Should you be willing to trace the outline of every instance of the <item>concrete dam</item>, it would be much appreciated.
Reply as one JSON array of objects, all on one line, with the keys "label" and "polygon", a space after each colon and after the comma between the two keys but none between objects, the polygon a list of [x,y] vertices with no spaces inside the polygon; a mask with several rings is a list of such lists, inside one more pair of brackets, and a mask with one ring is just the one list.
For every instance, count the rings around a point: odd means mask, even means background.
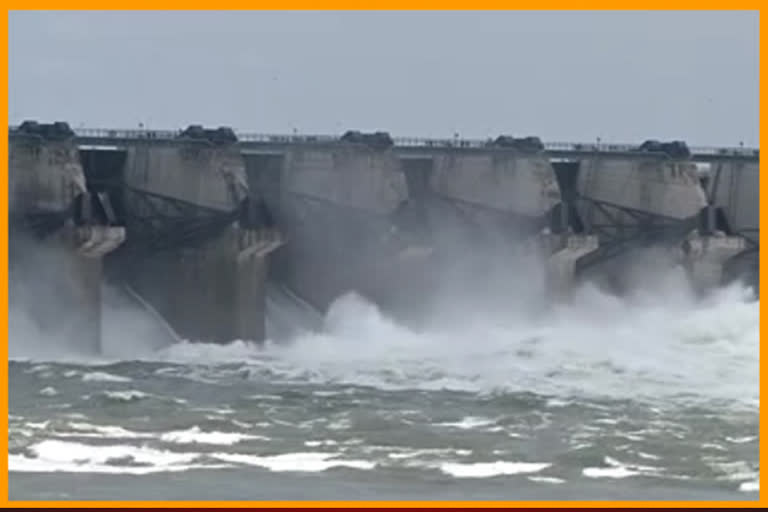
[{"label": "concrete dam", "polygon": [[406,322],[416,322],[441,292],[442,269],[466,264],[471,275],[492,264],[487,254],[510,266],[521,253],[541,262],[543,285],[553,296],[566,296],[577,280],[605,275],[618,292],[623,288],[621,262],[641,248],[660,247],[685,269],[695,287],[705,291],[728,280],[743,279],[755,285],[759,278],[759,150],[746,148],[688,148],[684,143],[649,141],[635,145],[543,143],[536,137],[477,140],[394,139],[387,133],[348,132],[341,136],[265,135],[236,134],[229,128],[209,129],[194,125],[177,131],[71,129],[66,123],[41,124],[29,121],[9,129],[10,281],[22,287],[31,272],[45,282],[57,307],[35,309],[36,321],[45,329],[68,332],[86,339],[98,349],[101,332],[101,285],[104,280],[127,287],[158,312],[181,337],[199,341],[264,340],[267,281],[278,283],[322,313],[342,293],[356,291]]}]

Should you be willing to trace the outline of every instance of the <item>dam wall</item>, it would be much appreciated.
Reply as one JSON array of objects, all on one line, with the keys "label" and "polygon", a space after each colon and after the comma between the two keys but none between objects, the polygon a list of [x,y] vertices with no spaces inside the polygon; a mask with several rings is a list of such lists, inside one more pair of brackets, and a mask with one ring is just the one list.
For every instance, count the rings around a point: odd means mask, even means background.
[{"label": "dam wall", "polygon": [[[543,272],[546,291],[567,296],[577,280],[606,275],[623,277],[626,263],[637,251],[658,247],[683,267],[701,290],[720,284],[729,267],[758,273],[758,154],[718,150],[689,154],[683,144],[649,141],[640,146],[548,145],[531,136],[521,139],[504,136],[489,141],[442,141],[393,139],[385,133],[348,132],[342,136],[237,136],[225,127],[213,130],[195,126],[175,132],[113,130],[62,134],[35,125],[11,130],[10,169],[12,240],[33,239],[43,246],[69,252],[50,268],[75,277],[67,301],[90,328],[89,338],[98,341],[99,307],[97,284],[106,276],[111,282],[129,287],[159,312],[182,337],[199,341],[263,340],[265,335],[265,290],[270,279],[323,312],[343,293],[358,292],[404,322],[419,322],[439,298],[491,292],[497,285],[519,292],[518,274],[526,279],[526,296],[530,296],[530,277],[517,258],[531,258]],[[12,262],[25,262],[25,243],[13,242]],[[454,289],[444,287],[458,274]]]},{"label": "dam wall", "polygon": [[[263,341],[265,336],[265,282],[268,263],[266,247],[252,253],[247,252],[258,245],[259,240],[247,240],[248,235],[254,236],[255,232],[243,230],[231,224],[202,243],[155,252],[122,269],[123,279],[132,289],[151,303],[181,338],[196,341],[228,342],[234,340]],[[263,244],[272,242],[264,239]]]},{"label": "dam wall", "polygon": [[554,172],[545,154],[530,155],[522,154],[512,151],[490,150],[484,153],[477,152],[467,153],[447,153],[435,155],[430,185],[435,194],[461,202],[519,217],[535,218],[547,215],[553,206],[560,201],[560,194]]},{"label": "dam wall", "polygon": [[11,215],[33,215],[38,214],[65,217],[69,215],[74,204],[75,198],[87,192],[84,173],[79,161],[77,145],[72,138],[60,140],[47,140],[33,134],[21,134],[11,140],[9,146],[9,194]]},{"label": "dam wall", "polygon": [[404,175],[401,170],[397,156],[389,149],[378,149],[359,144],[342,142],[338,144],[321,148],[297,148],[285,154],[282,187],[283,192],[292,196],[330,203],[343,208],[349,208],[382,216],[391,215],[407,198],[407,190]]},{"label": "dam wall", "polygon": [[700,175],[709,200],[715,209],[716,222],[720,224],[721,229],[743,238],[745,242],[743,250],[727,259],[725,272],[728,279],[743,278],[757,290],[759,285],[759,161],[727,161],[725,162],[712,162],[700,166]]},{"label": "dam wall", "polygon": [[577,183],[577,191],[582,200],[579,204],[579,211],[587,229],[597,226],[603,227],[609,220],[618,221],[617,227],[643,223],[641,219],[631,216],[635,211],[639,214],[646,213],[655,217],[647,221],[667,219],[682,220],[694,218],[706,204],[706,196],[699,185],[696,164],[686,161],[675,161],[660,157],[650,157],[646,159],[628,160],[609,156],[581,159]]},{"label": "dam wall", "polygon": [[734,162],[715,162],[707,165],[704,170],[706,174],[705,189],[715,206],[722,209],[729,229],[745,237],[753,244],[759,244],[759,162],[736,161]]},{"label": "dam wall", "polygon": [[[99,350],[101,337],[101,282],[104,256],[124,242],[125,234],[124,227],[102,223],[93,210],[101,205],[100,199],[89,192],[73,134],[64,123],[40,125],[30,123],[19,128],[9,139],[9,298],[12,308],[18,308],[31,318],[43,334],[60,340],[64,343],[91,350]],[[36,296],[29,291],[36,290],[42,296]]]},{"label": "dam wall", "polygon": [[[596,248],[597,238],[573,232],[568,226],[559,224],[559,217],[555,217],[556,208],[563,201],[556,174],[545,151],[534,138],[515,139],[501,136],[497,141],[469,149],[461,147],[420,152],[400,150],[401,164],[407,177],[411,197],[426,225],[443,275],[462,283],[462,289],[477,287],[479,293],[498,284],[503,275],[523,274],[529,280],[532,273],[540,273],[541,285],[559,294],[572,285],[576,261]],[[530,258],[545,263],[531,265]],[[527,256],[529,263],[522,262]]]},{"label": "dam wall", "polygon": [[244,161],[235,142],[217,142],[205,138],[181,137],[169,144],[161,145],[137,142],[126,147],[123,168],[116,167],[108,188],[125,215],[129,241],[124,249],[109,262],[114,278],[129,285],[155,308],[183,338],[202,341],[228,342],[237,339],[263,341],[265,334],[264,301],[264,279],[268,265],[267,255],[280,244],[280,237],[271,227],[254,221]]},{"label": "dam wall", "polygon": [[705,212],[709,203],[699,178],[697,164],[686,157],[676,157],[666,154],[641,155],[636,158],[629,159],[611,155],[597,155],[580,159],[574,171],[578,173],[575,183],[575,204],[582,230],[598,235],[603,251],[596,252],[592,258],[581,262],[582,267],[621,256],[627,256],[633,250],[653,246],[669,248],[671,256],[687,268],[695,286],[702,289],[719,285],[725,262],[742,250],[744,242],[741,237],[734,237],[707,224]]},{"label": "dam wall", "polygon": [[427,286],[424,256],[414,256],[413,246],[416,240],[399,221],[399,214],[408,202],[408,190],[398,157],[390,148],[346,141],[309,147],[290,147],[275,153],[246,153],[245,158],[252,191],[262,195],[279,228],[285,235],[287,243],[276,255],[275,274],[299,295],[321,311],[327,309],[331,302],[346,292],[360,293],[387,308],[402,309],[415,298],[412,289]]},{"label": "dam wall", "polygon": [[124,184],[130,189],[195,205],[201,209],[229,212],[235,210],[248,195],[248,189],[243,161],[238,148],[234,145],[218,146],[209,144],[204,141],[189,140],[178,142],[170,146],[142,145],[137,144],[127,148],[124,175]]},{"label": "dam wall", "polygon": [[[560,194],[553,170],[544,154],[531,155],[504,149],[489,149],[484,151],[450,151],[437,153],[430,159],[426,194],[413,200],[423,202],[430,231],[438,240],[449,242],[453,232],[458,238],[456,243],[463,244],[501,245],[519,243],[521,239],[534,235],[549,223],[548,216],[552,207],[560,201]],[[403,166],[408,174],[414,173],[407,155],[403,155]]]}]

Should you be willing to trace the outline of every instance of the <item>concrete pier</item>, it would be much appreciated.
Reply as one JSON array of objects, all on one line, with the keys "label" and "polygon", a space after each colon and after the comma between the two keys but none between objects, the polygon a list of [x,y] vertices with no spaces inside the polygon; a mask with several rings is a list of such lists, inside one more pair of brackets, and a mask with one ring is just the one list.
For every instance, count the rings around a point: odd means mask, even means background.
[{"label": "concrete pier", "polygon": [[641,247],[658,246],[667,247],[689,271],[694,287],[701,289],[717,285],[725,262],[743,246],[743,240],[714,229],[701,229],[699,222],[708,205],[706,193],[701,186],[696,165],[686,154],[674,155],[657,152],[638,151],[634,158],[618,155],[599,153],[581,158],[578,162],[578,177],[576,181],[576,208],[585,231],[598,235],[604,252],[598,251],[591,263],[599,263],[600,258],[611,259]]},{"label": "concrete pier", "polygon": [[[546,216],[561,199],[554,172],[544,153],[525,154],[510,150],[490,150],[484,153],[452,153],[435,155],[434,170],[431,181],[431,189],[438,196],[454,200],[455,207],[461,209],[475,221],[478,227],[488,227],[486,221],[496,213],[495,218],[519,219],[523,223],[535,223],[538,219],[539,225],[533,227],[534,231],[546,224]],[[513,230],[526,228],[520,223],[510,223],[503,226],[496,226],[493,230],[502,230],[511,234]]]},{"label": "concrete pier", "polygon": [[429,286],[425,258],[430,252],[400,221],[399,214],[408,202],[408,190],[398,157],[386,143],[382,145],[362,140],[345,140],[312,146],[295,146],[276,152],[246,152],[246,159],[251,189],[262,194],[269,209],[288,242],[279,255],[275,275],[303,298],[322,311],[334,300],[346,292],[355,291],[391,310],[403,310],[416,296],[414,290]]},{"label": "concrete pier", "polygon": [[427,190],[419,193],[410,190],[415,201],[423,203],[425,221],[435,244],[436,258],[451,261],[471,253],[474,266],[485,257],[493,259],[506,256],[512,262],[514,255],[533,250],[537,260],[546,262],[542,267],[548,287],[560,295],[573,284],[576,261],[597,249],[597,237],[573,232],[566,217],[563,225],[552,226],[555,209],[563,201],[556,174],[543,147],[535,138],[516,139],[501,137],[479,148],[455,148],[432,151],[433,157],[411,151],[403,153],[401,157],[410,188],[416,189],[413,184],[426,183]]},{"label": "concrete pier", "polygon": [[271,226],[253,221],[245,165],[234,137],[217,137],[221,132],[193,127],[178,136],[171,144],[134,143],[125,148],[124,166],[116,168],[109,188],[122,207],[131,241],[111,264],[115,270],[112,274],[125,281],[157,310],[183,338],[201,341],[227,342],[238,339],[261,342],[265,338],[264,286],[268,254],[280,245],[282,239]]},{"label": "concrete pier", "polygon": [[103,206],[99,198],[89,192],[73,133],[65,123],[46,124],[26,123],[11,133],[9,144],[9,189],[11,226],[9,243],[10,301],[27,312],[41,331],[77,348],[92,352],[100,351],[101,329],[101,295],[102,259],[125,240],[124,227],[105,223],[94,211]]},{"label": "concrete pier", "polygon": [[758,289],[759,279],[759,161],[735,160],[733,161],[717,161],[699,164],[699,175],[713,210],[712,214],[715,227],[732,235],[744,238],[740,251],[730,255],[725,262],[726,279],[742,279]]},{"label": "concrete pier", "polygon": [[683,221],[695,218],[706,205],[706,198],[699,184],[695,164],[685,161],[676,161],[656,155],[630,160],[609,155],[598,155],[591,158],[582,159],[578,170],[577,189],[579,199],[577,205],[581,218],[587,229],[615,234],[640,226],[665,226],[667,221]]},{"label": "concrete pier", "polygon": [[745,251],[747,245],[744,238],[737,236],[729,236],[720,230],[707,235],[701,235],[697,230],[688,235],[682,245],[681,252],[681,259],[692,279],[694,286],[700,291],[708,291],[722,283],[727,263],[737,255]]},{"label": "concrete pier", "polygon": [[546,270],[547,289],[554,297],[567,298],[575,287],[577,275],[577,265],[580,259],[599,250],[599,238],[595,235],[575,234],[571,232],[564,233],[544,233],[539,236],[539,242],[543,249],[543,253],[548,255]]},{"label": "concrete pier", "polygon": [[124,271],[123,278],[139,295],[149,301],[182,338],[197,341],[229,342],[234,340],[263,341],[265,334],[265,281],[268,263],[267,256],[276,242],[270,238],[261,241],[243,239],[258,234],[230,224],[217,235],[197,245],[154,252],[136,260]]}]

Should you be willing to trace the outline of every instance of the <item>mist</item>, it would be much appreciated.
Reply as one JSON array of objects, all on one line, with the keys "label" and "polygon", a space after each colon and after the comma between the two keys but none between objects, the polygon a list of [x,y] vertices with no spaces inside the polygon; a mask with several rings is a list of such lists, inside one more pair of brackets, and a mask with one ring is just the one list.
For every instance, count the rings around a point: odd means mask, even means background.
[{"label": "mist", "polygon": [[[129,359],[137,354],[147,353],[176,341],[162,320],[136,300],[119,285],[101,280],[101,261],[78,256],[71,247],[67,247],[53,236],[47,240],[40,240],[20,234],[12,238],[10,244],[11,251],[9,281],[9,358],[14,359],[92,361],[97,362],[107,358],[122,358]],[[95,283],[100,293],[101,315],[101,340],[98,347],[89,338],[93,331],[88,327],[92,320],[88,317],[87,288]]]},{"label": "mist", "polygon": [[737,282],[702,295],[694,292],[685,270],[675,261],[670,251],[658,248],[636,252],[619,267],[628,292],[620,296],[610,292],[597,281],[580,281],[568,296],[553,301],[546,284],[546,259],[536,250],[533,237],[494,238],[492,242],[468,241],[464,228],[447,221],[439,228],[439,246],[447,257],[437,261],[437,284],[418,326],[400,322],[354,291],[342,294],[322,316],[270,284],[267,318],[271,337],[263,346],[243,339],[222,346],[177,339],[167,324],[147,305],[113,284],[102,284],[102,353],[84,343],[71,309],[62,308],[60,288],[70,293],[74,284],[62,249],[29,240],[13,241],[14,251],[27,256],[14,259],[10,291],[9,358],[106,364],[127,360],[160,361],[212,365],[236,363],[265,368],[280,379],[302,376],[324,382],[370,385],[387,389],[442,389],[477,392],[526,391],[566,397],[579,395],[618,398],[669,397],[676,400],[731,400],[733,406],[754,407],[759,401],[759,305],[752,290]]},{"label": "mist", "polygon": [[[584,279],[567,296],[553,299],[546,281],[546,256],[536,250],[535,237],[510,236],[469,243],[464,230],[453,221],[440,226],[438,243],[445,258],[438,263],[437,286],[423,322],[415,326],[399,322],[357,293],[346,293],[330,306],[321,331],[268,342],[267,353],[300,374],[314,376],[316,381],[366,385],[387,389],[449,390],[486,393],[531,392],[564,397],[581,396],[655,401],[661,397],[692,403],[713,400],[731,400],[733,406],[752,408],[759,402],[759,307],[754,290],[737,281],[702,294],[696,292],[674,250],[658,247],[635,251],[613,267],[625,293],[617,294],[601,280]],[[194,354],[192,346],[171,347],[174,357],[187,350]],[[232,345],[231,350],[241,356],[244,346]],[[227,360],[227,348],[216,356]]]}]

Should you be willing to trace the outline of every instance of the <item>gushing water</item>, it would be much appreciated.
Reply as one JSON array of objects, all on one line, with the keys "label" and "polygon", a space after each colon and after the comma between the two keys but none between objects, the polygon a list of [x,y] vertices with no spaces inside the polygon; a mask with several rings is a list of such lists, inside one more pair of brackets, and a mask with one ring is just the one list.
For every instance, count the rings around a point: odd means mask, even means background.
[{"label": "gushing water", "polygon": [[[224,498],[314,498],[353,482],[365,497],[391,497],[392,488],[417,498],[447,497],[443,479],[451,479],[458,498],[552,497],[551,486],[567,490],[562,497],[605,497],[606,492],[632,498],[741,496],[758,491],[759,303],[737,283],[700,298],[691,293],[680,270],[656,271],[637,280],[631,294],[618,298],[589,283],[579,286],[568,301],[556,304],[525,303],[526,283],[506,282],[494,287],[479,286],[458,297],[446,294],[420,329],[405,327],[353,292],[340,297],[321,318],[303,318],[303,307],[291,307],[284,297],[270,297],[272,324],[293,325],[288,333],[278,328],[263,346],[239,339],[227,345],[174,341],[161,321],[115,290],[105,289],[104,352],[98,356],[71,348],[78,345],[39,331],[18,302],[11,310],[10,445],[9,463],[16,490],[27,475],[57,473],[51,483],[73,488],[67,476],[74,473],[153,475],[140,489],[159,484],[165,497],[176,480],[163,479],[168,472],[185,472],[190,482],[223,479],[232,493]],[[322,473],[316,484],[298,484],[293,475]],[[98,496],[101,488],[96,482],[86,493]],[[281,472],[280,481],[267,480],[269,472]],[[185,496],[197,491],[194,483],[183,490]],[[409,475],[407,487],[397,475]],[[29,476],[32,490],[41,484]]]}]

